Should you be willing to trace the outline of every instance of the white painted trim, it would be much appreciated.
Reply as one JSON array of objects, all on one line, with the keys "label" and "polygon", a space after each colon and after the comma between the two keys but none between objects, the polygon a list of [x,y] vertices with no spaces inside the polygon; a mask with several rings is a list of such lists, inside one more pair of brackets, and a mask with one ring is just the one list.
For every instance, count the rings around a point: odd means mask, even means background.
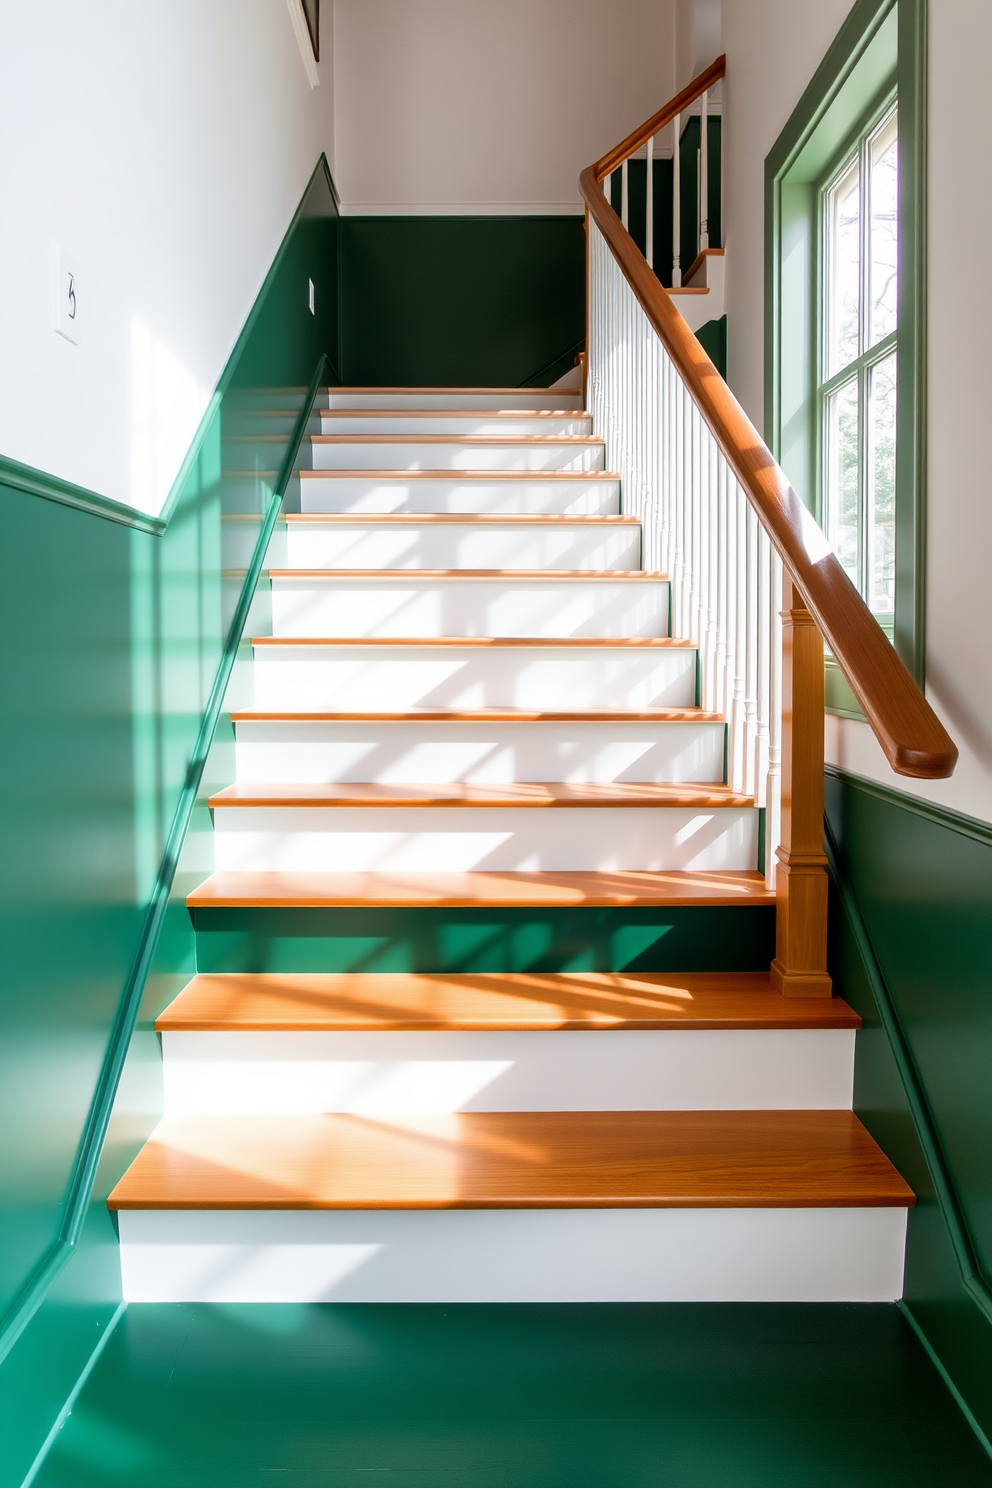
[{"label": "white painted trim", "polygon": [[819,1209],[555,1209],[355,1211],[120,1211],[122,1294],[128,1302],[639,1302],[643,1301],[892,1302],[902,1295],[906,1209],[848,1208]]},{"label": "white painted trim", "polygon": [[320,82],[318,68],[314,57],[308,29],[300,0],[285,0],[301,55],[309,84],[311,89],[318,87]]},{"label": "white painted trim", "polygon": [[477,216],[583,216],[585,211],[584,203],[578,199],[567,201],[546,202],[538,201],[516,202],[501,201],[487,202],[363,202],[353,201],[340,203],[341,216],[449,216],[454,217]]}]

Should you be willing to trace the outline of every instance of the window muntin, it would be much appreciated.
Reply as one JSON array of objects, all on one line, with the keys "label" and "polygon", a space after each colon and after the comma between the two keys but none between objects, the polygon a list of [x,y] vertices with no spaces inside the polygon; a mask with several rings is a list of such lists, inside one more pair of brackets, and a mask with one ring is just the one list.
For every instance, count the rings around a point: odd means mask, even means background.
[{"label": "window muntin", "polygon": [[896,359],[898,246],[898,114],[893,101],[864,131],[822,190],[822,328],[818,404],[820,411],[820,507],[826,532],[845,570],[881,623],[891,630],[894,618],[895,556]]}]

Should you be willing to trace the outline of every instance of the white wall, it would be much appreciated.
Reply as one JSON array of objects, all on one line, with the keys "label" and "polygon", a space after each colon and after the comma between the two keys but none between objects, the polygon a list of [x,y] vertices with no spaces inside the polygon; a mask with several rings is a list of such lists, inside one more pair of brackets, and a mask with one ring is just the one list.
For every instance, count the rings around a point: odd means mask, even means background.
[{"label": "white wall", "polygon": [[[310,88],[286,0],[45,0],[0,0],[0,453],[151,513],[160,509],[235,340],[318,158],[332,143],[331,60],[321,63],[321,86]],[[78,261],[81,343],[76,347],[53,332],[54,245]],[[332,34],[328,17],[322,42],[329,54]]]},{"label": "white wall", "polygon": [[[992,344],[992,283],[980,256],[992,237],[992,196],[989,192],[984,90],[985,60],[992,49],[992,7],[987,0],[931,0],[929,45],[927,693],[959,747],[962,756],[954,776],[946,782],[914,782],[891,772],[866,724],[832,718],[827,719],[827,758],[853,772],[992,822],[992,644],[988,641],[988,562],[992,547],[992,517],[987,452],[989,349]],[[728,255],[729,381],[758,428],[763,422],[763,177],[765,158],[850,7],[850,0],[797,4],[793,0],[725,0],[722,38],[727,55],[725,213]]]},{"label": "white wall", "polygon": [[370,213],[573,212],[581,211],[578,173],[665,102],[674,92],[674,0],[335,0],[335,177],[345,211]]}]

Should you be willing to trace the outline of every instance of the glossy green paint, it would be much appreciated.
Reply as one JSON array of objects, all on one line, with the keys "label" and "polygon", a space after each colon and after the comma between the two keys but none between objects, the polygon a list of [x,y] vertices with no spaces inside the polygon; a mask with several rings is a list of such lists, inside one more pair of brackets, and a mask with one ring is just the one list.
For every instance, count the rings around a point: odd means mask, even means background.
[{"label": "glossy green paint", "polygon": [[[819,460],[815,398],[818,322],[819,184],[866,120],[895,86],[899,96],[899,286],[895,645],[921,687],[924,679],[926,350],[925,298],[926,184],[926,0],[857,0],[765,163],[765,437],[799,495],[819,516]],[[862,717],[848,684],[834,664],[828,662],[826,684],[828,710],[845,716]]]},{"label": "glossy green paint", "polygon": [[859,1009],[867,1025],[858,1040],[855,1108],[918,1193],[921,1202],[909,1217],[905,1302],[985,1437],[992,1438],[992,1295],[988,1283],[992,1246],[992,1023],[992,828],[852,777],[830,772],[827,779],[827,825],[837,881],[847,905],[835,918],[834,973],[837,991]]},{"label": "glossy green paint", "polygon": [[758,970],[769,966],[775,941],[773,908],[604,908],[541,910],[502,908],[476,909],[349,909],[202,909],[195,911],[197,962],[199,971],[327,971],[348,970],[425,972],[542,971],[615,971]]},{"label": "glossy green paint", "polygon": [[569,369],[585,338],[585,245],[583,217],[348,217],[341,219],[342,380],[353,385],[519,386],[542,380],[546,386]]},{"label": "glossy green paint", "polygon": [[131,1306],[100,1359],[36,1481],[37,1488],[239,1488],[270,1481],[296,1488],[651,1488],[985,1488],[992,1484],[992,1469],[902,1315],[892,1306],[641,1305],[629,1306]]},{"label": "glossy green paint", "polygon": [[[272,525],[291,472],[318,375],[327,382],[327,363],[314,347],[337,344],[336,212],[325,161],[321,161],[227,367],[157,528],[50,480],[0,479],[0,540],[9,562],[2,597],[4,723],[0,735],[0,942],[3,950],[0,1025],[0,1486],[17,1488],[121,1301],[115,1234],[103,1201],[160,1111],[160,1060],[150,1021],[194,968],[194,938],[183,895],[210,867],[210,816],[196,795],[215,781],[207,756]],[[270,408],[294,410],[291,428],[271,437],[263,415]],[[308,309],[307,276],[318,286],[316,317]],[[221,737],[212,764],[227,779]]]}]

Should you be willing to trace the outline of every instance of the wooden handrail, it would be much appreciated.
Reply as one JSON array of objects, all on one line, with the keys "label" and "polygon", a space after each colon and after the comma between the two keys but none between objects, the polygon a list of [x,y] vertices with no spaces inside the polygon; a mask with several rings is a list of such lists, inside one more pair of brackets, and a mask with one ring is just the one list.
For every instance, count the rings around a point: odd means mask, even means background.
[{"label": "wooden handrail", "polygon": [[648,140],[684,111],[717,81],[725,75],[726,55],[722,55],[694,79],[673,99],[591,167],[597,181],[601,181],[616,169]]},{"label": "wooden handrail", "polygon": [[952,775],[958,750],[838,561],[817,523],[799,498],[748,417],[677,309],[607,200],[599,182],[724,72],[722,56],[671,102],[601,160],[583,170],[579,185],[590,213],[648,319],[663,344],[730,465],[804,603],[846,677],[893,770],[902,775],[932,780]]}]

